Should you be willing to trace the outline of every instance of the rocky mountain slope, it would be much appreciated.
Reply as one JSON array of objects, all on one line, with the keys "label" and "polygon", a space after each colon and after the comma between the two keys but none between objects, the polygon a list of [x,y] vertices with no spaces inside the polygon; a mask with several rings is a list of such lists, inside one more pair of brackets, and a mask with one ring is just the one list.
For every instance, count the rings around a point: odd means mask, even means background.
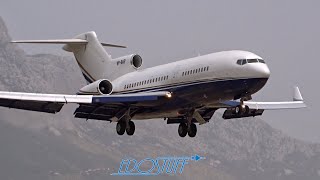
[{"label": "rocky mountain slope", "polygon": [[[197,138],[180,138],[177,133],[177,125],[166,125],[163,120],[145,121],[136,122],[136,133],[132,137],[116,135],[114,123],[75,119],[71,116],[77,105],[66,105],[59,114],[53,115],[0,108],[0,179],[105,179],[122,178],[109,175],[118,170],[121,159],[128,156],[140,159],[147,157],[152,157],[172,155],[183,156],[197,154],[207,157],[196,164],[188,164],[183,174],[175,176],[151,177],[158,179],[233,179],[251,180],[256,179],[320,179],[320,145],[307,143],[289,137],[271,127],[259,118],[249,118],[225,121],[221,117],[221,112],[216,113],[210,123],[199,127]],[[45,54],[35,55],[28,55],[16,45],[8,42],[11,40],[4,22],[0,17],[0,91],[18,91],[52,93],[66,93],[72,94],[85,84],[73,58]],[[141,177],[126,177],[130,179],[141,179]]]}]

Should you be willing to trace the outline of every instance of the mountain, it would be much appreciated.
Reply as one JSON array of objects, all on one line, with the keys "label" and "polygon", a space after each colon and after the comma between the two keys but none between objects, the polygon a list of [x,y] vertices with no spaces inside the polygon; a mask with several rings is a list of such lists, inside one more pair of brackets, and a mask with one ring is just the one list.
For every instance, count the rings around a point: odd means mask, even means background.
[{"label": "mountain", "polygon": [[[269,125],[259,118],[246,118],[226,121],[221,118],[222,112],[218,111],[209,123],[198,127],[198,135],[194,138],[180,138],[177,133],[177,125],[167,125],[164,120],[142,121],[136,121],[136,133],[133,137],[116,135],[114,123],[103,122],[91,120],[75,119],[72,114],[77,105],[66,105],[61,112],[55,115],[0,108],[0,179],[121,179],[121,177],[110,176],[110,174],[117,171],[121,160],[128,156],[138,159],[161,156],[186,156],[198,154],[207,158],[196,163],[189,163],[181,175],[152,177],[156,179],[221,179],[225,180],[282,179],[320,179],[320,145],[308,143],[289,137]],[[69,56],[64,57],[46,54],[28,55],[15,44],[9,43],[11,39],[4,22],[0,17],[0,91],[14,91],[74,94],[85,83],[73,57]],[[146,179],[151,177],[130,177],[126,179]]]}]

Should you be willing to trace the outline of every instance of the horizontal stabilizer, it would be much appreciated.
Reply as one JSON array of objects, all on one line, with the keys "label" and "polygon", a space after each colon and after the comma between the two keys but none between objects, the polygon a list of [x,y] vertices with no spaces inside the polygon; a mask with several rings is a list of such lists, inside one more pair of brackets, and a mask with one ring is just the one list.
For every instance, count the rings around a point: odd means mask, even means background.
[{"label": "horizontal stabilizer", "polygon": [[77,39],[57,39],[53,40],[24,40],[10,41],[13,43],[30,43],[47,44],[87,44],[88,42],[87,40]]},{"label": "horizontal stabilizer", "polygon": [[102,46],[112,47],[121,48],[128,48],[126,46],[118,45],[105,43],[101,43]]},{"label": "horizontal stabilizer", "polygon": [[[68,44],[73,45],[71,44],[78,45],[85,45],[89,42],[87,40],[79,39],[56,39],[52,40],[21,40],[11,41],[11,43],[26,43],[43,44]],[[102,46],[110,47],[123,48],[128,48],[125,46],[119,45],[107,43],[101,43]]]}]

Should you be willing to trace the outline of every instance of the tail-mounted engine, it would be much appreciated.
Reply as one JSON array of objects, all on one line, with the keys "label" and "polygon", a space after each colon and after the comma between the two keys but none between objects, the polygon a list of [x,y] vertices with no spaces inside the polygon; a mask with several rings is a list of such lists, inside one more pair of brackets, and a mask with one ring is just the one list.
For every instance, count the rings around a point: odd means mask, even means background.
[{"label": "tail-mounted engine", "polygon": [[98,95],[107,94],[105,95],[111,94],[113,90],[113,86],[111,82],[110,81],[105,79],[100,79],[102,80],[98,80],[81,88],[78,93],[78,94],[85,95]]},{"label": "tail-mounted engine", "polygon": [[120,71],[126,73],[131,72],[138,69],[142,66],[142,57],[137,54],[132,54],[130,55],[129,55],[117,58],[112,60],[115,66],[118,67]]}]

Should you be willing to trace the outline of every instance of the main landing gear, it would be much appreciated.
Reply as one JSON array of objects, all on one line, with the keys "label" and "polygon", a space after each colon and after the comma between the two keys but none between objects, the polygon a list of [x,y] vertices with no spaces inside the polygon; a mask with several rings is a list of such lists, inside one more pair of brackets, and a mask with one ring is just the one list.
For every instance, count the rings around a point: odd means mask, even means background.
[{"label": "main landing gear", "polygon": [[188,133],[189,137],[195,137],[197,132],[197,126],[193,123],[190,124],[188,128],[188,126],[187,123],[180,123],[178,130],[178,133],[180,137],[185,137]]},{"label": "main landing gear", "polygon": [[135,126],[134,122],[130,120],[126,121],[121,120],[120,122],[119,120],[116,126],[116,130],[118,135],[123,135],[125,132],[126,130],[127,135],[131,136],[132,135],[134,134],[135,130]]},{"label": "main landing gear", "polygon": [[179,127],[178,128],[178,133],[180,137],[185,137],[188,133],[189,137],[195,137],[197,133],[197,126],[192,122],[193,116],[194,111],[191,111],[188,115],[186,120],[186,124],[185,122],[180,123]]},{"label": "main landing gear", "polygon": [[239,105],[234,108],[234,114],[236,114],[240,116],[242,115],[246,115],[248,114],[250,110],[248,106],[246,105],[244,105],[244,101],[248,99],[251,99],[251,97],[247,98],[244,97],[240,99],[240,105]]},{"label": "main landing gear", "polygon": [[197,126],[193,123],[190,124],[188,128],[188,126],[187,123],[180,123],[178,130],[178,131],[180,137],[184,137],[188,134],[191,137],[195,137],[197,134]]},{"label": "main landing gear", "polygon": [[249,107],[245,105],[240,105],[236,106],[234,112],[236,113],[234,114],[240,115],[244,115],[249,113]]}]

